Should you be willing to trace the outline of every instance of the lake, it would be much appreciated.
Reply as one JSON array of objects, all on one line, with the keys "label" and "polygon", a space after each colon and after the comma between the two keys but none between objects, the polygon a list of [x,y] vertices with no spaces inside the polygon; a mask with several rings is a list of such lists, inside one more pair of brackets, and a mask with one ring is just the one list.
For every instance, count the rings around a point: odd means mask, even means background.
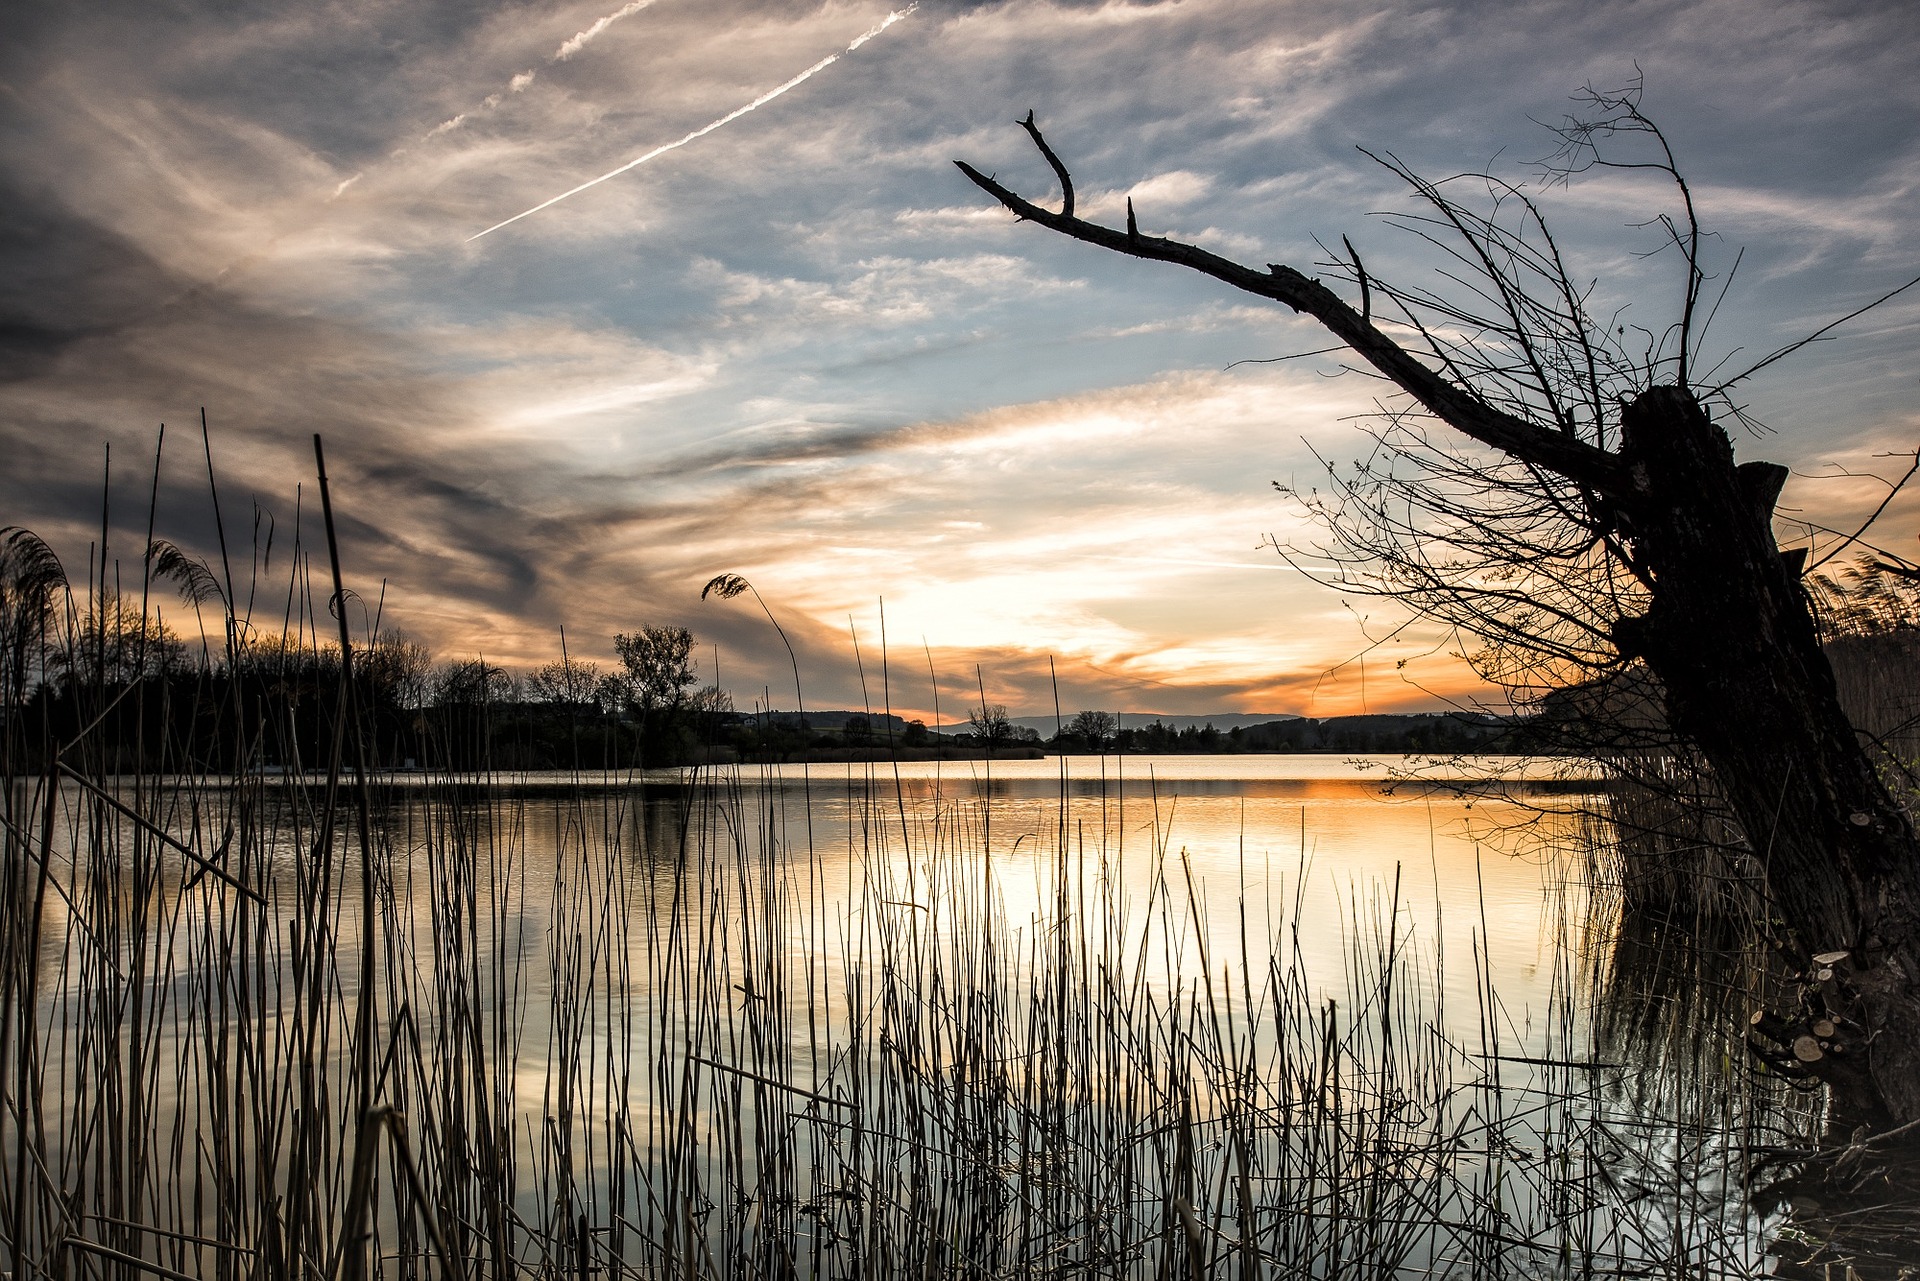
[{"label": "lake", "polygon": [[[39,1023],[49,1164],[100,1163],[176,1235],[250,1241],[271,1228],[286,1249],[324,1260],[344,1218],[365,1220],[401,1274],[443,1246],[493,1267],[816,1275],[1093,1271],[1143,1276],[1192,1265],[1321,1276],[1525,1273],[1710,1262],[1725,1276],[1762,1266],[1771,1227],[1725,1176],[1740,1127],[1793,1119],[1738,1073],[1713,1075],[1647,1030],[1644,982],[1623,980],[1612,942],[1619,914],[1604,885],[1604,797],[1591,777],[1555,761],[1177,755],[716,768],[637,775],[380,776],[370,781],[366,860],[349,788],[331,820],[315,779],[149,779],[113,790],[140,824],[70,782],[55,797],[54,889],[42,908]],[[387,1155],[365,1210],[350,1175],[360,1069],[418,1160]],[[362,1025],[363,921],[371,919],[378,981]],[[224,1256],[204,1242],[174,1256],[201,1272]]]}]

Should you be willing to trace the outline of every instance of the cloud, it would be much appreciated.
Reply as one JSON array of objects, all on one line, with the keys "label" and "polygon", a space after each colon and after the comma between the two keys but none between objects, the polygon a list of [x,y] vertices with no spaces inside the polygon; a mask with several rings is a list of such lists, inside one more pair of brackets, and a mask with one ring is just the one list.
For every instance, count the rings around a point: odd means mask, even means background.
[{"label": "cloud", "polygon": [[564,61],[573,57],[615,23],[651,7],[655,0],[631,0],[617,10],[598,19],[589,27],[580,31],[562,43],[552,56],[552,61]]},{"label": "cloud", "polygon": [[891,12],[880,22],[858,36],[842,51],[828,56],[743,105],[669,143],[660,145],[614,169],[578,185],[522,212],[495,224],[469,238],[476,240],[541,211],[691,143],[754,111],[802,84],[883,32],[892,25],[913,13],[917,5],[909,5],[907,9]]},{"label": "cloud", "polygon": [[[561,44],[547,61],[556,63],[569,60],[616,22],[649,8],[657,0],[633,0],[620,9],[599,19]],[[539,77],[535,69],[526,69],[512,75],[507,83],[506,94],[524,93]],[[467,122],[470,113],[461,112],[434,127],[422,140],[431,140],[459,128]],[[495,92],[485,96],[480,105],[481,111],[492,111],[504,101],[502,93]]]},{"label": "cloud", "polygon": [[[604,0],[541,20],[502,4],[246,12],[190,2],[35,9],[0,59],[13,110],[1,128],[0,503],[83,563],[98,521],[101,446],[113,446],[115,545],[141,536],[153,427],[169,422],[161,526],[203,550],[212,536],[204,484],[175,435],[208,405],[231,529],[256,495],[288,538],[314,430],[326,434],[357,583],[388,581],[388,611],[440,648],[532,662],[564,622],[585,653],[641,620],[681,622],[720,642],[742,688],[784,686],[784,658],[761,620],[696,599],[713,572],[747,572],[783,616],[822,698],[857,699],[845,615],[927,642],[944,673],[982,668],[1003,702],[1050,707],[1048,655],[1069,699],[1159,711],[1357,707],[1359,626],[1341,604],[1256,551],[1262,534],[1299,532],[1267,482],[1312,476],[1314,447],[1346,458],[1379,389],[1327,357],[1223,369],[1326,345],[1300,319],[1165,265],[1132,262],[1054,237],[985,205],[949,162],[963,157],[1046,199],[1054,178],[1012,121],[1032,108],[1075,174],[1085,211],[1116,222],[1130,194],[1146,227],[1190,236],[1250,264],[1312,265],[1349,234],[1382,279],[1431,283],[1445,259],[1367,216],[1409,207],[1397,182],[1353,149],[1386,146],[1425,174],[1504,164],[1523,177],[1571,89],[1645,66],[1649,107],[1671,126],[1716,241],[1715,271],[1747,248],[1712,353],[1764,352],[1893,287],[1892,266],[1920,256],[1914,189],[1920,55],[1890,8],[1661,0],[1618,12],[1557,0],[1389,11],[1357,0],[1302,6],[1053,2],[941,5],[750,120],[730,115],[883,17],[875,2],[658,4],[645,11]],[[1913,433],[1915,310],[1890,305],[1752,384],[1753,411],[1780,431],[1740,450],[1802,466],[1889,451]],[[1542,196],[1566,252],[1606,301],[1657,327],[1677,296],[1668,259],[1642,259],[1648,187],[1589,181]],[[470,250],[473,230],[691,128],[702,143]],[[1807,482],[1796,503],[1859,515],[1869,487]],[[1430,637],[1401,651],[1423,687],[1457,689]],[[1370,661],[1366,700],[1428,697],[1396,676],[1389,695]],[[1920,512],[1896,503],[1891,534],[1909,544]]]}]

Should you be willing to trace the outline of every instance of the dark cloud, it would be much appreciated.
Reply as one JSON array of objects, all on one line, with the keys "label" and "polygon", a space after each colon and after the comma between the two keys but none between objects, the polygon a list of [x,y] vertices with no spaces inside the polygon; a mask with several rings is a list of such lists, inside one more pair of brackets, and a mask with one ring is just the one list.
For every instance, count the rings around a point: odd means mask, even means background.
[{"label": "dark cloud", "polygon": [[[198,435],[198,409],[208,407],[229,530],[244,531],[249,502],[264,503],[286,523],[279,533],[290,540],[295,488],[306,482],[311,517],[312,434],[326,436],[342,534],[361,578],[386,579],[510,619],[559,607],[570,591],[546,567],[554,546],[578,541],[549,475],[517,456],[464,439],[466,426],[443,378],[404,340],[335,321],[268,310],[169,273],[123,239],[49,203],[34,204],[14,191],[0,261],[15,269],[0,345],[9,384],[0,393],[0,452],[10,461],[0,476],[0,500],[9,521],[41,528],[76,558],[93,538],[102,499],[103,448],[113,448],[116,482],[107,497],[118,531],[110,541],[137,562],[155,430],[162,419],[172,424],[159,494],[162,532],[212,553],[214,525]],[[444,644],[474,639],[450,634],[415,610],[418,629]],[[637,600],[649,595],[645,581],[631,584]]]},{"label": "dark cloud", "polygon": [[[284,548],[315,432],[325,434],[353,577],[388,584],[388,612],[441,647],[534,656],[566,625],[585,651],[645,619],[685,622],[738,651],[741,685],[783,688],[785,660],[756,614],[697,602],[699,583],[725,569],[755,578],[834,702],[857,693],[842,617],[882,595],[911,601],[944,669],[982,665],[1008,701],[1047,705],[1046,649],[1071,701],[1169,711],[1328,695],[1324,673],[1346,653],[1326,601],[1295,585],[1205,594],[1165,576],[1114,577],[1110,557],[1129,549],[1218,561],[1271,527],[1266,480],[1312,464],[1298,437],[1341,443],[1370,391],[1325,363],[1221,374],[1231,360],[1305,348],[1293,319],[1226,300],[1210,281],[1093,252],[991,213],[948,162],[963,156],[1037,193],[1053,179],[1011,120],[1032,107],[1075,169],[1085,207],[1116,212],[1134,191],[1144,222],[1246,260],[1308,263],[1350,233],[1380,274],[1430,280],[1434,260],[1366,215],[1403,206],[1404,189],[1353,147],[1387,147],[1427,174],[1504,163],[1523,174],[1574,89],[1645,72],[1648,105],[1669,127],[1727,257],[1745,245],[1742,279],[1718,323],[1720,353],[1766,351],[1892,286],[1920,253],[1920,45],[1898,5],[1711,0],[1398,6],[929,0],[919,13],[786,96],[658,162],[470,246],[479,229],[730,111],[844,45],[887,5],[668,0],[610,27],[578,58],[552,62],[558,43],[619,6],[616,0],[548,6],[399,0],[8,6],[0,74],[0,507],[82,559],[98,534],[104,446],[112,445],[111,545],[137,546],[156,424],[169,423],[161,527],[205,552],[214,546],[197,412],[208,406],[229,536],[250,539],[254,499],[274,511]],[[1920,430],[1910,355],[1920,308],[1894,306],[1755,390],[1755,412],[1781,429],[1763,448],[1801,465],[1866,456]],[[1644,312],[1672,301],[1663,261],[1643,259],[1645,199],[1579,184],[1546,202],[1580,268]]]},{"label": "dark cloud", "polygon": [[14,380],[44,369],[75,342],[114,334],[153,316],[181,296],[184,288],[130,241],[75,214],[49,191],[24,187],[0,174],[0,277],[9,283],[0,298],[0,380]]}]

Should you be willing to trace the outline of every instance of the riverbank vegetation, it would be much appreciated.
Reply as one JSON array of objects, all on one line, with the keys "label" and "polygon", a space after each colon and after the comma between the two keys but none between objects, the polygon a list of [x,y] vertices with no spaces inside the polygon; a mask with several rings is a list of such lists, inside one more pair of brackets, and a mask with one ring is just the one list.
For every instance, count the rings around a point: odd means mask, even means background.
[{"label": "riverbank vegetation", "polygon": [[[1341,964],[1316,974],[1301,945],[1307,864],[1283,865],[1215,907],[1156,806],[1145,842],[1062,807],[1041,841],[997,835],[988,793],[904,791],[882,770],[833,791],[767,791],[729,769],[650,791],[581,765],[558,797],[532,798],[478,759],[373,789],[381,687],[464,688],[444,669],[355,646],[351,680],[312,619],[271,643],[219,604],[224,651],[171,649],[157,628],[115,631],[38,543],[15,534],[5,577],[4,885],[0,885],[0,1227],[12,1276],[961,1276],[1750,1275],[1846,1260],[1867,1276],[1897,1254],[1821,1182],[1817,1197],[1791,1180],[1841,1162],[1867,1201],[1896,1185],[1881,1149],[1833,1147],[1818,1094],[1748,1052],[1744,1017],[1787,981],[1737,928],[1717,947],[1663,928],[1623,887],[1620,794],[1555,843],[1542,902],[1549,1002],[1518,1020],[1484,954],[1486,922],[1464,956],[1415,925],[1401,878],[1351,889]],[[429,701],[392,732],[459,734],[458,714],[490,717],[485,669],[469,668],[474,696]],[[847,845],[826,859],[813,817],[830,813]]]},{"label": "riverbank vegetation", "polygon": [[[396,629],[373,632],[357,647],[354,699],[368,765],[378,770],[634,770],[710,763],[1021,758],[1057,753],[1141,755],[1287,753],[1423,755],[1495,754],[1606,757],[1630,736],[1635,747],[1669,747],[1650,693],[1611,683],[1555,692],[1520,714],[1469,710],[1287,718],[1220,729],[1209,723],[1121,725],[1113,714],[1086,710],[1057,720],[1050,734],[1012,722],[1003,706],[936,729],[917,719],[867,710],[740,710],[724,688],[702,683],[691,660],[695,638],[684,629],[649,628],[680,653],[676,662],[643,678],[625,663],[609,673],[594,661],[562,658],[523,671],[475,658],[436,660],[427,648]],[[339,684],[339,644],[302,634],[256,634],[234,652],[183,642],[161,610],[113,595],[77,620],[75,648],[21,674],[14,706],[26,768],[39,769],[38,744],[71,742],[83,730],[95,737],[111,768],[141,759],[215,772],[247,768],[297,772],[318,767],[332,752],[333,723],[327,707]],[[1821,579],[1830,614],[1828,648],[1850,717],[1901,759],[1920,757],[1920,625],[1889,602],[1905,600],[1907,590],[1863,569],[1851,579]],[[244,740],[216,731],[222,709],[233,705],[253,728]]]},{"label": "riverbank vegetation", "polygon": [[[231,574],[148,536],[134,596],[99,547],[82,583],[25,530],[0,540],[0,1236],[11,1277],[1163,1277],[1900,1275],[1916,1241],[1912,1141],[1920,1122],[1920,865],[1914,831],[1911,565],[1868,559],[1851,578],[1810,580],[1770,527],[1784,468],[1732,462],[1731,441],[1703,409],[1726,389],[1690,385],[1701,237],[1691,215],[1662,223],[1687,264],[1687,314],[1665,347],[1635,356],[1589,321],[1528,198],[1495,183],[1519,230],[1403,173],[1472,255],[1494,315],[1378,283],[1347,248],[1358,311],[1298,271],[1253,272],[1186,245],[1074,218],[1070,176],[1029,119],[1027,129],[1066,189],[1058,215],[967,172],[1022,217],[1120,252],[1184,263],[1314,315],[1435,417],[1495,455],[1464,453],[1390,412],[1373,469],[1335,475],[1334,499],[1306,501],[1353,578],[1486,641],[1469,656],[1526,717],[1341,718],[1238,727],[1125,727],[1098,710],[1061,717],[1050,745],[981,697],[963,737],[870,711],[812,712],[796,710],[740,709],[695,671],[691,633],[650,624],[613,638],[617,665],[559,659],[519,675],[477,659],[444,662],[349,604],[323,465],[324,541],[277,561],[278,618],[260,609],[263,555],[242,601]],[[1106,773],[1106,753],[1250,750],[1568,753],[1602,769],[1601,785],[1479,796],[1512,824],[1475,823],[1474,900],[1442,909],[1434,846],[1432,932],[1418,926],[1405,865],[1315,900],[1306,805],[1291,864],[1245,846],[1208,881],[1171,834],[1180,799],[1149,772]],[[1047,822],[1008,834],[1005,778],[858,768],[856,760],[1046,752],[1059,772]],[[1539,943],[1525,975],[1499,974],[1480,858],[1523,850],[1540,859],[1539,895],[1518,912]],[[1562,133],[1579,158],[1618,134],[1665,145],[1628,96],[1593,95],[1604,124]],[[1373,298],[1447,323],[1402,333],[1438,344],[1422,364],[1372,321]],[[195,622],[183,641],[155,604],[174,590]],[[1331,970],[1301,940],[1331,921],[1339,932]],[[754,590],[725,574],[706,585],[724,601]],[[843,761],[829,790],[806,761]],[[1464,947],[1437,925],[1466,911]]]},{"label": "riverbank vegetation", "polygon": [[[788,762],[806,759],[957,759],[1047,751],[1147,754],[1267,752],[1395,753],[1526,752],[1555,746],[1529,730],[1529,719],[1464,712],[1287,719],[1218,731],[1210,725],[1107,727],[1102,713],[1082,712],[1045,737],[998,714],[932,730],[920,720],[874,711],[739,709],[729,693],[697,676],[693,635],[685,629],[649,627],[615,638],[623,662],[607,671],[593,661],[562,657],[521,672],[475,657],[437,661],[427,648],[397,629],[376,630],[356,644],[355,700],[369,766],[381,769],[640,769],[719,761]],[[232,651],[201,640],[189,646],[155,605],[111,593],[75,621],[76,646],[22,673],[14,707],[30,768],[40,742],[65,743],[87,730],[116,761],[171,759],[183,767],[229,773],[240,766],[297,772],[329,759],[333,729],[327,706],[339,683],[339,644],[299,632],[250,634]],[[243,741],[216,731],[222,709],[232,706],[252,728]],[[15,557],[31,550],[30,535],[15,532]]]}]

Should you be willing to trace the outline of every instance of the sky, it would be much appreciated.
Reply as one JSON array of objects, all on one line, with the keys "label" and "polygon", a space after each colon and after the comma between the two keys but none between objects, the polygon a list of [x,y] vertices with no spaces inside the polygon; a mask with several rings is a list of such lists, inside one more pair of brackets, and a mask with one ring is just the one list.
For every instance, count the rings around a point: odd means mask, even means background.
[{"label": "sky", "polygon": [[[311,435],[324,435],[348,586],[437,654],[530,667],[558,654],[609,660],[614,634],[648,624],[690,627],[735,699],[792,706],[789,656],[753,598],[700,599],[714,574],[746,576],[793,644],[807,703],[934,714],[933,672],[947,721],[982,694],[1021,713],[1079,710],[1334,714],[1438,707],[1483,697],[1446,636],[1312,581],[1314,530],[1273,484],[1313,485],[1322,463],[1362,453],[1380,387],[1327,357],[1271,360],[1328,345],[1302,318],[1173,267],[1121,258],[1014,221],[953,168],[961,158],[1048,203],[1057,187],[1015,121],[1031,110],[1074,174],[1082,216],[1180,237],[1248,263],[1312,267],[1347,235],[1377,276],[1426,285],[1444,265],[1380,216],[1409,208],[1406,186],[1359,150],[1389,151],[1423,175],[1486,169],[1527,180],[1580,87],[1644,80],[1644,100],[1691,180],[1716,272],[1743,255],[1707,345],[1733,365],[1813,330],[1920,273],[1920,21],[1899,3],[1072,2],[612,0],[543,5],[389,0],[22,3],[0,23],[0,521],[39,531],[80,578],[107,524],[108,563],[137,578],[152,491],[157,532],[211,558],[219,554],[198,417],[206,409],[224,533],[261,618],[282,609],[292,539],[317,539]],[[1847,529],[1885,495],[1870,478],[1920,444],[1917,289],[1746,384],[1739,454],[1792,466],[1782,519]],[[1646,320],[1674,310],[1679,280],[1647,220],[1671,204],[1642,174],[1588,174],[1539,196],[1575,271]],[[1875,536],[1919,554],[1920,501],[1899,496]]]}]

